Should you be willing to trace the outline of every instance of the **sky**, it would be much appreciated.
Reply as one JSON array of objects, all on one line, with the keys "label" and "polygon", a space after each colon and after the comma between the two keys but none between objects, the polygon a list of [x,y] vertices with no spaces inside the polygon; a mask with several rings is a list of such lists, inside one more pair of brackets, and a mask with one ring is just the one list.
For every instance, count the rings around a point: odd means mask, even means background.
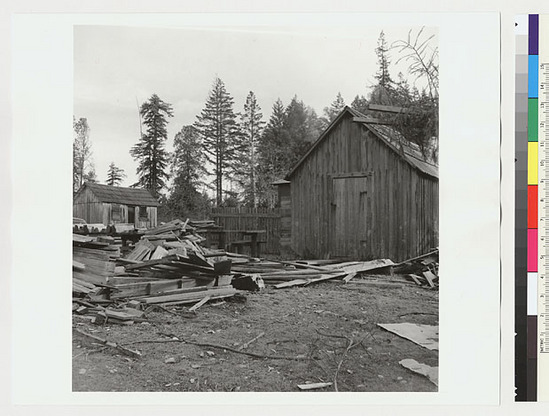
[{"label": "sky", "polygon": [[[263,26],[229,27],[185,27],[74,26],[74,117],[88,119],[94,164],[98,181],[104,184],[111,161],[124,170],[127,176],[121,186],[129,186],[137,181],[136,171],[137,163],[130,155],[130,148],[136,144],[140,134],[138,107],[154,93],[173,106],[174,117],[169,119],[166,149],[172,151],[174,135],[185,125],[194,123],[203,108],[216,77],[220,78],[234,99],[234,112],[241,112],[247,95],[251,90],[255,93],[266,123],[270,116],[273,103],[280,98],[285,106],[296,96],[321,116],[325,107],[330,106],[339,91],[348,105],[358,93],[367,96],[378,66],[375,50],[380,32],[384,31],[387,43],[391,45],[394,41],[407,38],[409,31],[418,32],[420,27]],[[395,65],[399,55],[395,50],[389,54],[392,63],[391,74],[395,80],[401,71],[413,86],[415,79],[407,76],[407,66],[405,62]],[[427,37],[435,34],[432,44],[437,45],[436,28],[426,28],[423,34]]]}]

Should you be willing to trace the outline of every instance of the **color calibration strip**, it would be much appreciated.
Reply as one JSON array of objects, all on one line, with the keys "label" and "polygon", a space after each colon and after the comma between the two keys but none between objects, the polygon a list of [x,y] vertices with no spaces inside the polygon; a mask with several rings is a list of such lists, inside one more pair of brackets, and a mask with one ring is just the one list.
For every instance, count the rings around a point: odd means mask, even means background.
[{"label": "color calibration strip", "polygon": [[538,146],[538,73],[539,69],[538,44],[538,33],[539,19],[538,15],[522,15],[517,17],[515,25],[516,52],[515,67],[515,146],[516,152],[515,189],[515,330],[515,373],[516,401],[537,401],[537,373],[538,339],[537,321],[538,291],[538,222]]},{"label": "color calibration strip", "polygon": [[515,188],[515,355],[515,373],[516,401],[549,401],[549,284],[547,280],[549,276],[549,111],[549,65],[549,16],[530,15],[517,16],[515,27],[516,50],[515,73],[515,147],[516,151]]},{"label": "color calibration strip", "polygon": [[515,28],[515,162],[515,401],[526,401],[528,396],[527,369],[527,301],[526,291],[528,272],[527,252],[528,230],[528,217],[527,213],[528,201],[528,138],[527,134],[528,116],[528,15],[521,15],[516,17]]},{"label": "color calibration strip", "polygon": [[528,237],[527,248],[528,266],[527,291],[527,401],[537,401],[537,339],[538,335],[537,326],[537,291],[538,269],[538,158],[538,73],[539,69],[538,48],[538,15],[528,15],[528,124],[527,128],[528,148],[528,202],[527,206],[528,218]]}]

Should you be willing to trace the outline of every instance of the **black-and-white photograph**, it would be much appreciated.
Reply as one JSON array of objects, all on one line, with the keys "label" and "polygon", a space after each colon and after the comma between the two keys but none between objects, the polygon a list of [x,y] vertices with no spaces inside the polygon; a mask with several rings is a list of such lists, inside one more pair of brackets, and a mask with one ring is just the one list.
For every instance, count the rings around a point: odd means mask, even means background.
[{"label": "black-and-white photograph", "polygon": [[372,26],[302,25],[278,26],[74,26],[74,53],[72,299],[72,392],[438,392],[439,356],[439,93],[438,28],[429,26]]}]

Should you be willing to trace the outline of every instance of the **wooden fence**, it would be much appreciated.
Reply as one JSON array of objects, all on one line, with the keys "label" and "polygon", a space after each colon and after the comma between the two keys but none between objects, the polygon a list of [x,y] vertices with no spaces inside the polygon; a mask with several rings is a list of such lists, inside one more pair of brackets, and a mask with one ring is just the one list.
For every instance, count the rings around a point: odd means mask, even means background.
[{"label": "wooden fence", "polygon": [[[279,209],[262,208],[247,208],[225,207],[223,208],[217,208],[213,209],[212,216],[217,225],[221,226],[224,230],[266,230],[266,237],[261,238],[266,242],[261,249],[262,254],[280,254],[280,213]],[[229,243],[239,239],[239,233],[233,233],[229,232],[226,236],[226,242]]]}]

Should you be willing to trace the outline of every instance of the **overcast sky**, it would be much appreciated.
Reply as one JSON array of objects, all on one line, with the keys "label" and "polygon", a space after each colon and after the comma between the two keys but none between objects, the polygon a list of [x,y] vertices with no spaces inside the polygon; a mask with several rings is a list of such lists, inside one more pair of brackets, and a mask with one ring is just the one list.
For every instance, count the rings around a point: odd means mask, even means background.
[{"label": "overcast sky", "polygon": [[[112,162],[125,170],[127,177],[121,186],[129,186],[138,180],[135,173],[137,165],[128,151],[139,139],[138,107],[154,93],[173,106],[174,116],[169,119],[167,149],[171,151],[174,135],[185,125],[194,123],[203,108],[216,76],[220,77],[235,101],[234,112],[241,112],[248,92],[254,91],[267,123],[273,104],[279,97],[286,106],[294,95],[317,111],[319,117],[340,91],[348,105],[357,94],[367,95],[377,69],[375,50],[380,31],[384,30],[387,43],[406,38],[411,28],[416,34],[419,28],[401,27],[384,27],[346,28],[334,26],[295,27],[175,28],[153,28],[118,26],[76,26],[74,32],[74,116],[88,118],[95,170],[99,181],[105,183],[108,165]],[[397,67],[391,66],[391,74],[395,80],[399,71],[406,76],[407,66],[402,63]],[[437,33],[433,29],[424,29],[425,37]],[[393,64],[399,58],[395,50],[390,53]]]}]

